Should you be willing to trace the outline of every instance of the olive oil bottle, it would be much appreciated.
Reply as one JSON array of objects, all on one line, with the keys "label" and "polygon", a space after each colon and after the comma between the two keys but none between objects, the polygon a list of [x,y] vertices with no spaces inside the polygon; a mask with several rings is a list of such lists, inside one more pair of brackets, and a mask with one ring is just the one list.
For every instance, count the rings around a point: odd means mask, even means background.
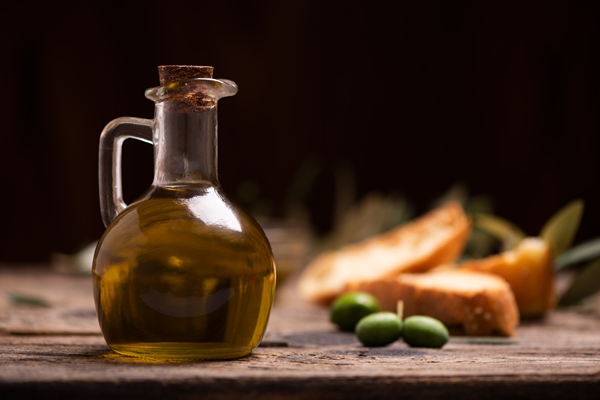
[{"label": "olive oil bottle", "polygon": [[[275,291],[275,268],[271,248],[260,225],[222,191],[217,178],[217,103],[219,99],[236,93],[237,87],[232,81],[212,79],[212,67],[166,66],[159,68],[162,86],[146,90],[146,96],[156,102],[154,120],[120,118],[108,124],[100,138],[100,194],[102,216],[107,228],[96,249],[93,268],[94,295],[100,326],[107,344],[116,352],[124,355],[163,359],[216,359],[237,358],[248,354],[260,343],[267,325]],[[132,204],[124,204],[120,181],[120,147],[128,137],[153,143],[155,148],[154,181],[148,191]]]}]

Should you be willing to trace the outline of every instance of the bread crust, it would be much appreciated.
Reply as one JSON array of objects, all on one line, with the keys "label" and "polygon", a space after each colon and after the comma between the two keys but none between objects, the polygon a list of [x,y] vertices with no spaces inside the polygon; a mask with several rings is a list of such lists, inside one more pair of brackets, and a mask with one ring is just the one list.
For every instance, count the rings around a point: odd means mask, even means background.
[{"label": "bread crust", "polygon": [[459,203],[450,202],[412,221],[390,231],[344,247],[340,249],[324,252],[309,263],[299,278],[299,291],[302,296],[310,301],[326,305],[345,291],[348,286],[354,283],[376,281],[408,272],[424,272],[443,264],[454,262],[462,252],[470,231],[470,222]]},{"label": "bread crust", "polygon": [[556,302],[554,269],[553,260],[550,247],[543,239],[534,237],[527,237],[514,249],[481,259],[471,260],[459,264],[460,269],[490,273],[504,278],[509,284],[513,292],[522,318],[539,317],[554,308]]},{"label": "bread crust", "polygon": [[403,302],[403,316],[426,315],[436,318],[449,327],[459,327],[466,335],[485,336],[496,334],[504,336],[513,336],[519,321],[519,313],[515,299],[508,283],[501,278],[490,274],[464,270],[459,270],[454,269],[442,269],[421,274],[409,273],[369,282],[356,282],[348,285],[347,290],[359,290],[373,294],[379,301],[383,310],[396,312],[398,301]]}]

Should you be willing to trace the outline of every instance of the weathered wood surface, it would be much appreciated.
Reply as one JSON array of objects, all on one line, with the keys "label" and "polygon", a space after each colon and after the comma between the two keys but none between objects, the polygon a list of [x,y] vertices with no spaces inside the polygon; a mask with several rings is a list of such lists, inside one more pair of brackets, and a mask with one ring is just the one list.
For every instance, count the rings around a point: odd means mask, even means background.
[{"label": "weathered wood surface", "polygon": [[[0,399],[25,398],[69,398],[88,399],[105,398],[183,399],[274,398],[297,399],[371,399],[386,398],[417,399],[534,398],[553,399],[600,398],[600,317],[575,312],[555,311],[543,320],[522,323],[513,339],[453,337],[443,349],[416,349],[399,342],[385,348],[365,348],[350,334],[336,331],[327,318],[327,310],[301,302],[291,286],[281,288],[263,343],[249,357],[228,361],[178,362],[162,363],[123,357],[112,353],[104,342],[97,324],[92,297],[90,277],[62,275],[44,269],[16,268],[0,268]],[[8,293],[37,297],[47,301],[51,307],[36,307],[10,302]]]}]

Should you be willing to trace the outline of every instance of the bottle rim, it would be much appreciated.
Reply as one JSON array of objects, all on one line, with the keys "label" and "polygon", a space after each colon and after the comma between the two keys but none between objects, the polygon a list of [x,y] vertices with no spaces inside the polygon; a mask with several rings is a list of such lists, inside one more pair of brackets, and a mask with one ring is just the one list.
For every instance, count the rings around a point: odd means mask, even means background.
[{"label": "bottle rim", "polygon": [[238,91],[238,87],[236,83],[230,80],[225,79],[203,78],[195,78],[171,83],[166,85],[150,88],[145,91],[145,97],[155,102],[163,102],[171,99],[178,98],[192,94],[209,97],[215,100],[235,95]]}]

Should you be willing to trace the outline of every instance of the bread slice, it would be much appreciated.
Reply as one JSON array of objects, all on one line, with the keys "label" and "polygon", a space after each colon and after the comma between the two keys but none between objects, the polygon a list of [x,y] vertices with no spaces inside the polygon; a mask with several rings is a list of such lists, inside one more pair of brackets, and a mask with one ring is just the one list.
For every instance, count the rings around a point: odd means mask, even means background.
[{"label": "bread slice", "polygon": [[325,252],[311,261],[299,277],[299,292],[304,298],[316,303],[328,304],[352,283],[374,281],[398,275],[405,272],[423,272],[443,264],[453,262],[461,253],[470,232],[470,223],[459,203],[450,202],[412,221],[385,233],[339,249]]},{"label": "bread slice", "polygon": [[519,322],[519,313],[515,299],[508,283],[501,278],[492,274],[448,268],[422,273],[407,273],[394,277],[368,282],[355,282],[347,287],[348,291],[357,290],[371,293],[378,299],[383,310],[396,312],[398,300],[403,302],[403,316],[418,315],[427,315],[438,319],[449,327],[460,327],[466,335],[485,336],[496,334],[513,337],[515,328]]},{"label": "bread slice", "polygon": [[555,280],[554,271],[550,246],[543,239],[534,237],[526,237],[515,249],[490,256],[482,259],[470,260],[459,265],[460,269],[491,273],[503,277],[509,284],[514,294],[522,318],[539,317],[554,307],[556,299],[554,284]]}]

